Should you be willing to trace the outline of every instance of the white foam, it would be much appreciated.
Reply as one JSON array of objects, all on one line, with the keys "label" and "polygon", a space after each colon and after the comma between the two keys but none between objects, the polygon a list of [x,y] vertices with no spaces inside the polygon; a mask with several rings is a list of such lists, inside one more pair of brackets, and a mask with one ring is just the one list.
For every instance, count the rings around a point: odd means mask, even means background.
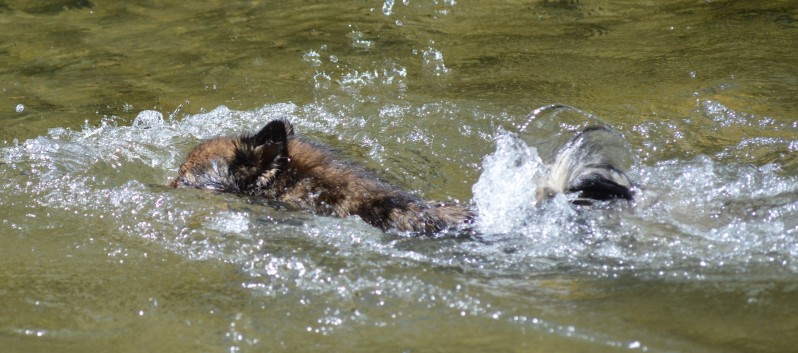
[{"label": "white foam", "polygon": [[477,223],[481,231],[487,233],[502,233],[511,231],[526,223],[536,202],[535,198],[537,187],[536,181],[542,175],[544,166],[535,148],[526,145],[514,135],[503,131],[496,138],[497,151],[485,157],[482,164],[483,171],[479,179],[473,187],[474,201],[479,215]]},{"label": "white foam", "polygon": [[237,234],[241,235],[250,229],[249,213],[239,212],[223,212],[208,220],[206,224],[208,228],[219,231],[219,232]]},{"label": "white foam", "polygon": [[[271,119],[287,117],[304,131],[339,133],[348,129],[373,131],[346,135],[347,142],[373,146],[374,161],[388,153],[380,142],[415,136],[412,131],[392,136],[393,128],[375,129],[370,121],[345,119],[325,105],[317,103],[301,106],[283,102],[249,111],[235,111],[223,106],[178,120],[153,111],[142,111],[131,125],[119,125],[113,118],[83,129],[53,128],[48,134],[0,149],[0,167],[7,179],[0,182],[8,196],[40,206],[104,216],[114,229],[150,240],[191,258],[210,258],[261,265],[271,258],[258,251],[264,247],[255,234],[311,241],[317,246],[356,258],[371,255],[381,258],[503,271],[525,269],[540,271],[563,267],[601,274],[634,269],[635,273],[680,273],[684,276],[697,276],[707,272],[746,269],[753,265],[777,263],[780,270],[798,272],[798,224],[798,177],[783,174],[778,165],[755,166],[720,162],[704,155],[691,160],[671,160],[639,168],[640,189],[635,205],[576,211],[562,195],[536,206],[537,180],[545,170],[537,151],[512,133],[500,132],[495,140],[497,150],[483,158],[481,175],[473,187],[473,205],[478,213],[477,230],[486,242],[449,243],[444,241],[421,243],[410,241],[383,242],[381,233],[357,219],[337,219],[294,212],[279,212],[263,205],[252,211],[244,200],[230,195],[161,189],[174,174],[187,149],[200,139],[255,130]],[[390,123],[421,108],[387,104],[375,113]],[[423,130],[424,140],[437,138],[432,130]],[[263,217],[279,219],[273,223],[262,221]],[[240,235],[225,239],[224,234]],[[231,203],[243,209],[230,209]]]}]

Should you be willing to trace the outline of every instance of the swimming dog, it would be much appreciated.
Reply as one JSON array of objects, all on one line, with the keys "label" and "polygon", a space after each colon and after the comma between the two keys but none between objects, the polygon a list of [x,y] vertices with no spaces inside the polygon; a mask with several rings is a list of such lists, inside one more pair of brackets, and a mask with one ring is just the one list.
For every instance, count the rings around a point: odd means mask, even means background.
[{"label": "swimming dog", "polygon": [[[187,187],[250,195],[277,201],[321,215],[344,217],[356,215],[368,223],[383,230],[393,229],[417,233],[436,233],[473,221],[474,213],[463,206],[430,202],[413,195],[385,181],[358,165],[339,157],[327,146],[294,134],[293,126],[287,120],[275,120],[268,123],[256,134],[215,138],[201,143],[190,152],[170,186],[174,188]],[[580,132],[557,149],[547,161],[549,168],[548,177],[536,194],[539,201],[559,193],[576,193],[575,204],[587,205],[596,200],[633,199],[632,185],[625,173],[612,158],[612,149],[620,147],[605,137],[613,133],[605,128],[589,128]]]},{"label": "swimming dog", "polygon": [[329,147],[294,134],[293,126],[287,120],[275,120],[268,123],[256,134],[211,139],[196,146],[188,155],[171,184],[172,188],[187,187],[258,196],[280,202],[321,215],[344,217],[355,215],[377,228],[429,234],[439,232],[473,220],[473,213],[464,207],[426,201],[403,190],[385,181],[358,165],[338,157]]}]

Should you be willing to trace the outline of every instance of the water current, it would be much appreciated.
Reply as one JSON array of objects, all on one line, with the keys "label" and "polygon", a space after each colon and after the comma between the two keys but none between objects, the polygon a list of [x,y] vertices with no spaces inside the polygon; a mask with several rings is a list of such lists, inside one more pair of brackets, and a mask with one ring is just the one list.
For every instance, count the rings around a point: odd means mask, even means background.
[{"label": "water current", "polygon": [[[0,0],[1,61],[0,201],[4,210],[0,220],[0,345],[9,351],[251,351],[788,352],[798,343],[791,333],[798,329],[798,128],[797,73],[798,6],[790,2],[753,3],[730,1],[611,2],[537,1],[488,4],[454,1],[293,2],[109,3],[99,1],[53,1],[51,6]],[[323,142],[390,181],[424,198],[463,203],[479,214],[472,230],[425,237],[377,230],[356,217],[326,218],[247,196],[166,187],[190,148],[208,138],[254,131],[272,119],[290,119],[297,132]],[[564,194],[542,203],[534,199],[547,153],[574,130],[594,125],[610,126],[624,138],[636,201],[575,208]]]}]

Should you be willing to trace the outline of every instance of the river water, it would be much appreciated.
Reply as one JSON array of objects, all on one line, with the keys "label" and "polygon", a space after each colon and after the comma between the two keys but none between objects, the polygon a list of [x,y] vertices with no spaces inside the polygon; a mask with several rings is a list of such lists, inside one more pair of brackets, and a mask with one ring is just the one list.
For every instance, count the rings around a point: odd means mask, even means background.
[{"label": "river water", "polygon": [[[423,0],[347,1],[214,1],[0,0],[0,313],[0,350],[11,352],[263,352],[267,351],[432,352],[789,352],[798,343],[798,141],[798,5],[793,1],[485,1]],[[202,139],[254,130],[275,118],[289,118],[298,132],[322,141],[393,182],[425,198],[465,203],[479,213],[473,234],[420,238],[380,231],[355,218],[322,217],[241,196],[167,187],[187,151]],[[533,197],[545,139],[598,120],[614,127],[628,142],[633,159],[630,175],[639,187],[636,203],[575,210],[564,196],[537,206]]]}]

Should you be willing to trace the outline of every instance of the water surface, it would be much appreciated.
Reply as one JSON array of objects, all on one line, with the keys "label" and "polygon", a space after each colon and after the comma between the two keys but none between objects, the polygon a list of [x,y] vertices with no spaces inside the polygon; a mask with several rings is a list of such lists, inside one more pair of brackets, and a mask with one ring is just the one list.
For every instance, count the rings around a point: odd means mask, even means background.
[{"label": "water surface", "polygon": [[[748,2],[732,1],[512,1],[499,4],[470,1],[277,1],[126,2],[58,0],[45,3],[3,0],[0,4],[0,233],[0,341],[5,350],[33,352],[137,351],[294,351],[786,352],[796,346],[798,275],[798,99],[798,7],[791,1]],[[205,138],[254,130],[277,118],[289,118],[299,132],[323,141],[387,179],[425,198],[466,203],[480,214],[474,235],[465,237],[452,234],[430,239],[380,232],[358,219],[320,217],[241,196],[166,187],[189,148]],[[535,207],[533,176],[540,172],[544,140],[598,118],[624,135],[636,160],[630,174],[639,186],[637,203],[576,210],[562,196]],[[577,109],[543,114],[527,126],[531,112],[557,102]]]}]

